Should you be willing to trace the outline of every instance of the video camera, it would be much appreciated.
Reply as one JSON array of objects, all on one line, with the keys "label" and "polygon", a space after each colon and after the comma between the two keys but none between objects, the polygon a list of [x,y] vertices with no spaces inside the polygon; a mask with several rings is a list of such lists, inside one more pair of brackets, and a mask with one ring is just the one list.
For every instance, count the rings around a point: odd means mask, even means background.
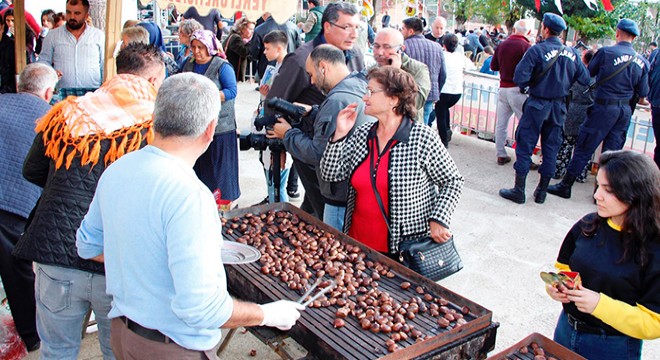
[{"label": "video camera", "polygon": [[[276,123],[278,118],[284,118],[293,127],[299,126],[303,117],[307,111],[304,107],[296,105],[277,97],[266,100],[266,105],[271,109],[275,111],[276,115],[262,116],[255,119],[254,124],[256,129],[260,132],[263,128],[270,129]],[[239,147],[242,152],[252,148],[256,150],[264,150],[269,147],[271,151],[284,151],[283,142],[279,139],[273,139],[267,138],[265,134],[257,133],[251,133],[251,134],[239,137]]]}]

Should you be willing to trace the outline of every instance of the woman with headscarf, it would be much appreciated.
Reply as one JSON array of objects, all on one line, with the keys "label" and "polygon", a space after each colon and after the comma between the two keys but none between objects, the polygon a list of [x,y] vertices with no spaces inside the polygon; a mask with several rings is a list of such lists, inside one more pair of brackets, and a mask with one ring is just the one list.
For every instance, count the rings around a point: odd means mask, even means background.
[{"label": "woman with headscarf", "polygon": [[236,80],[238,81],[242,80],[245,73],[246,67],[248,60],[249,47],[248,44],[252,37],[255,26],[256,25],[245,17],[238,20],[232,28],[223,46],[227,57],[227,59],[234,68],[236,73]]},{"label": "woman with headscarf", "polygon": [[237,92],[236,79],[234,69],[225,58],[221,45],[213,33],[207,30],[198,30],[191,35],[191,46],[192,56],[183,66],[182,72],[193,72],[205,76],[214,82],[219,90],[219,99],[222,103],[213,140],[206,152],[200,156],[195,165],[194,169],[199,178],[212,192],[220,194],[220,199],[232,201],[236,200],[240,195],[238,179],[238,152],[234,103]]},{"label": "woman with headscarf", "polygon": [[167,76],[173,75],[179,72],[179,68],[172,54],[166,52],[166,50],[161,30],[155,23],[151,22],[143,22],[136,25],[145,28],[149,34],[149,44],[154,46],[160,50],[164,61],[166,66]]}]

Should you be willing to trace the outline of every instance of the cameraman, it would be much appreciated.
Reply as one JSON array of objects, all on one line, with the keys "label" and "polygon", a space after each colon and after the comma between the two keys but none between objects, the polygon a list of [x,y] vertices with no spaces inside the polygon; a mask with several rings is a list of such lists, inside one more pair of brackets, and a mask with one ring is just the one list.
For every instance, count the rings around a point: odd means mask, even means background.
[{"label": "cameraman", "polygon": [[315,210],[322,209],[323,222],[343,232],[343,226],[347,192],[347,182],[333,183],[321,181],[318,168],[323,153],[330,137],[334,133],[336,126],[336,117],[339,111],[351,104],[358,103],[358,115],[355,127],[367,122],[367,118],[363,113],[364,105],[362,98],[366,92],[367,81],[362,74],[355,72],[351,73],[345,62],[345,56],[341,50],[332,45],[324,44],[316,47],[307,58],[305,68],[311,79],[311,83],[327,96],[318,108],[312,108],[310,116],[314,118],[314,130],[311,136],[296,128],[292,128],[290,124],[280,118],[267,137],[283,139],[285,148],[293,157],[315,169],[317,173],[317,179],[322,197],[309,199]]},{"label": "cameraman", "polygon": [[[329,4],[323,14],[321,22],[321,32],[313,41],[307,42],[301,46],[293,53],[288,54],[284,60],[279,71],[279,76],[275,78],[266,98],[269,99],[277,97],[290,102],[296,102],[311,105],[318,105],[322,103],[326,96],[311,84],[309,76],[305,70],[305,62],[313,49],[322,44],[331,44],[342,50],[347,64],[350,71],[361,71],[364,67],[364,60],[362,52],[354,47],[359,25],[359,16],[357,7],[349,3],[337,2]],[[300,207],[321,220],[323,217],[323,203],[318,209],[318,201],[315,205],[310,199],[321,197],[313,167],[308,166],[294,157],[294,167],[298,172],[301,181],[305,189],[305,199]],[[314,132],[313,118],[305,117],[302,122],[301,129],[311,137]],[[267,106],[264,108],[266,116],[273,115],[274,111]]]}]

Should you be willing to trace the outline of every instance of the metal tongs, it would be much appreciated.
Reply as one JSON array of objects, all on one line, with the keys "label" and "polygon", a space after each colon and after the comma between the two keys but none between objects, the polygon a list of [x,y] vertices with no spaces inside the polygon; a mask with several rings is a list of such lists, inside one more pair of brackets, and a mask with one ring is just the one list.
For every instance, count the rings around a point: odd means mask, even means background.
[{"label": "metal tongs", "polygon": [[323,282],[323,278],[318,278],[314,285],[307,290],[296,302],[301,303],[305,308],[314,301],[321,297],[323,295],[336,287],[336,281],[334,280],[326,287],[321,290],[308,300],[303,303],[304,299],[308,296]]}]

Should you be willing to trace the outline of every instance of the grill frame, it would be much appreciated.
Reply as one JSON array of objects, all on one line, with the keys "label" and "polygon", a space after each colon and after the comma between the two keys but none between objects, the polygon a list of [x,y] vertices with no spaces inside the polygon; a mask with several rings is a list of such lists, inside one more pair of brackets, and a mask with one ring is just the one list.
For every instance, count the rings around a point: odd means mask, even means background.
[{"label": "grill frame", "polygon": [[[487,360],[534,360],[534,354],[530,346],[532,342],[537,343],[540,347],[544,349],[546,358],[551,356],[561,360],[588,360],[581,356],[539,333],[532,333],[519,342],[488,358]],[[530,352],[527,354],[520,354],[519,349],[526,346]]]},{"label": "grill frame", "polygon": [[[440,330],[432,317],[427,314],[420,314],[410,322],[427,336],[421,343],[410,339],[398,344],[403,347],[393,353],[388,353],[384,343],[389,337],[385,334],[376,334],[361,329],[357,319],[350,317],[345,318],[346,326],[336,330],[332,326],[338,306],[334,305],[328,308],[308,309],[304,312],[297,324],[287,334],[294,339],[314,355],[324,359],[395,359],[420,357],[452,343],[460,344],[461,340],[489,328],[494,334],[497,326],[493,326],[491,311],[451,291],[416,273],[397,262],[373,250],[322,222],[289,203],[277,203],[233,210],[220,214],[226,218],[241,217],[248,213],[259,214],[273,210],[289,212],[298,216],[301,221],[332,234],[342,243],[360,247],[370,260],[377,261],[389,267],[397,276],[391,279],[383,277],[379,282],[379,288],[386,290],[399,302],[417,294],[413,290],[417,285],[436,296],[441,296],[450,302],[449,307],[459,310],[464,306],[469,306],[470,314],[465,317],[468,323],[448,330]],[[277,278],[260,272],[261,265],[257,263],[226,266],[229,289],[233,295],[246,300],[261,303],[282,299],[296,300],[301,295],[291,290]],[[223,226],[223,235],[226,240],[234,240],[241,236],[241,232],[233,228],[233,234],[228,234]],[[409,290],[402,290],[397,284],[406,280],[413,284]]]}]

